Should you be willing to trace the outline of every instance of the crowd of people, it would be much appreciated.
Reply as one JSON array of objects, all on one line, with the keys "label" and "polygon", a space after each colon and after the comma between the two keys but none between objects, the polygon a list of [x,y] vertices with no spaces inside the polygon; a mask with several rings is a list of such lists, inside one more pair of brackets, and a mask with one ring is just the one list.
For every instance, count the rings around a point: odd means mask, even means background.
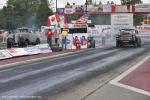
[{"label": "crowd of people", "polygon": [[60,42],[63,49],[67,49],[67,39],[68,31],[67,30],[63,30],[62,33],[60,30],[56,31],[58,30],[53,31],[52,29],[47,29],[49,30],[45,33],[46,39],[47,37],[47,42],[50,48],[52,48],[52,38],[55,38],[55,45],[58,46],[59,46]]}]

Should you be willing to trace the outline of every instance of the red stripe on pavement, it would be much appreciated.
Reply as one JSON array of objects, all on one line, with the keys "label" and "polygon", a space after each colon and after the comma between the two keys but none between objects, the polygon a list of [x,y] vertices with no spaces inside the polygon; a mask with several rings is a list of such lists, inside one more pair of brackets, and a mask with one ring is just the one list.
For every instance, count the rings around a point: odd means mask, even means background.
[{"label": "red stripe on pavement", "polygon": [[145,61],[145,62],[140,65],[139,66],[139,67],[130,73],[122,79],[119,81],[119,83],[130,86],[136,88],[141,89],[145,91],[150,92],[150,57],[149,59]]}]

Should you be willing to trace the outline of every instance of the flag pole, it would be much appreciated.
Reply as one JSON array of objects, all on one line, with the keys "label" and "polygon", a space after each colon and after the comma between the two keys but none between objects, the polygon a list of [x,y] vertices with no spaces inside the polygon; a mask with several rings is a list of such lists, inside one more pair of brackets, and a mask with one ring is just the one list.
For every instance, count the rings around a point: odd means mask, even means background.
[{"label": "flag pole", "polygon": [[57,0],[56,1],[56,14],[57,12]]}]

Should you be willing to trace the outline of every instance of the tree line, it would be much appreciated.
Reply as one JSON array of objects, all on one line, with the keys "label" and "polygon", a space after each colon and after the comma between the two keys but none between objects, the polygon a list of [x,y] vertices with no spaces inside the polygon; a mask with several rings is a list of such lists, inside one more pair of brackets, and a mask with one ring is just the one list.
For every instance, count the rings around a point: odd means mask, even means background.
[{"label": "tree line", "polygon": [[[48,16],[52,15],[53,13],[53,11],[48,7],[48,3],[47,0],[8,0],[7,3],[7,5],[3,7],[0,11],[0,29],[14,29],[20,27],[39,27],[43,25],[47,25],[47,20]],[[134,25],[140,25],[143,20],[144,16],[142,15],[134,15]],[[125,5],[132,4],[138,4],[143,2],[140,0],[122,0],[125,1],[121,4]]]},{"label": "tree line", "polygon": [[48,7],[48,3],[47,0],[8,0],[7,3],[7,5],[3,7],[0,11],[0,29],[14,29],[20,27],[40,27],[42,25],[47,25],[47,20],[48,16],[52,15],[53,11]]}]

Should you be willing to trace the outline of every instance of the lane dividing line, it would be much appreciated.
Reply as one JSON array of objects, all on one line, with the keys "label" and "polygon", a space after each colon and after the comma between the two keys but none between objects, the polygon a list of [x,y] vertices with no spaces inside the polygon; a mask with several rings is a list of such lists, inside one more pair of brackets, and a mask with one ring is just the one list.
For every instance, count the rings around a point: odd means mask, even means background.
[{"label": "lane dividing line", "polygon": [[121,75],[114,79],[109,82],[110,84],[124,88],[135,92],[150,96],[150,92],[145,91],[141,89],[136,88],[131,86],[120,83],[118,82],[125,77],[139,67],[141,66],[139,65],[141,65],[146,61],[149,59],[150,59],[150,55],[148,56],[144,59],[135,65],[131,68],[125,72],[121,74]]}]

